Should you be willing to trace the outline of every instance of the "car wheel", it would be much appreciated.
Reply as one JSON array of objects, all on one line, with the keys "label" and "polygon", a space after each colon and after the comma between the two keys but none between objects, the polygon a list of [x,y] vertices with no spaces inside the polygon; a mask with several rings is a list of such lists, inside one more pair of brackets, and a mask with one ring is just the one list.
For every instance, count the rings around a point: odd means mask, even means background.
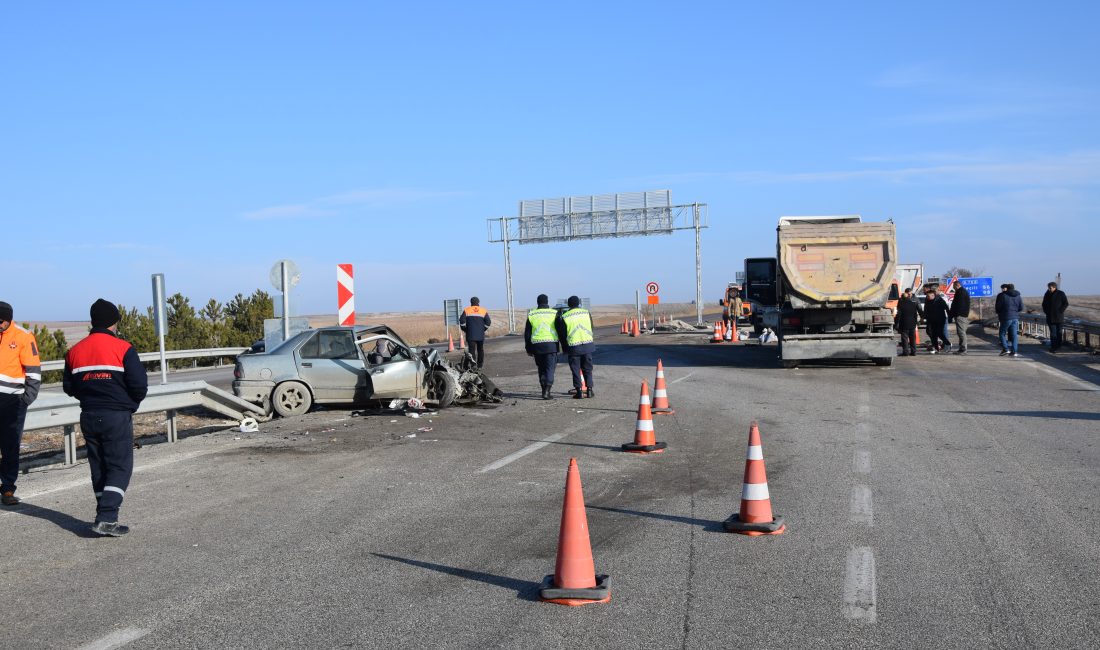
[{"label": "car wheel", "polygon": [[437,403],[440,408],[444,408],[449,406],[454,402],[456,391],[456,384],[454,379],[446,370],[434,370],[431,375],[428,393],[428,399]]},{"label": "car wheel", "polygon": [[312,396],[309,390],[304,384],[294,381],[289,381],[281,384],[274,390],[272,397],[272,404],[275,412],[282,417],[301,415],[307,412],[312,404]]}]

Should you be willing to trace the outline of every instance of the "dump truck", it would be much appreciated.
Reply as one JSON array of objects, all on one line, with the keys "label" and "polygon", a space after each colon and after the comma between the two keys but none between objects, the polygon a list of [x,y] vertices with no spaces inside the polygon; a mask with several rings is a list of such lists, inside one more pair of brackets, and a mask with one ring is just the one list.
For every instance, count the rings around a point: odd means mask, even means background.
[{"label": "dump truck", "polygon": [[781,217],[777,229],[777,253],[775,258],[750,258],[745,260],[747,297],[756,305],[754,323],[758,332],[767,327],[777,334],[781,362],[784,367],[796,367],[801,361],[830,359],[869,360],[881,366],[891,366],[896,355],[896,344],[892,330],[893,315],[886,306],[897,265],[895,226],[892,221],[866,222],[857,216]]}]

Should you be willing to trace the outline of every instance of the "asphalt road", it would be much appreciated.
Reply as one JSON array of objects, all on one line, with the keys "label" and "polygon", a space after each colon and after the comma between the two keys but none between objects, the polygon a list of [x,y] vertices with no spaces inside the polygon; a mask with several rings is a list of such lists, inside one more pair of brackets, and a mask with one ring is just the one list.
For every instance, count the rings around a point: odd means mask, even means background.
[{"label": "asphalt road", "polygon": [[[515,338],[488,345],[488,369],[510,397],[496,409],[446,409],[428,420],[327,410],[265,424],[257,435],[228,431],[140,449],[122,517],[134,530],[124,539],[93,539],[85,532],[94,508],[84,466],[31,473],[19,479],[24,505],[0,513],[5,555],[0,571],[4,608],[0,648],[536,647],[1085,648],[1100,646],[1100,374],[1075,359],[1052,358],[1029,345],[1024,359],[1000,358],[989,344],[976,342],[971,355],[902,357],[892,369],[858,365],[778,370],[771,347],[705,344],[705,336],[603,337],[597,357],[596,399],[563,399],[569,371],[561,364],[554,402],[538,401],[534,367]],[[537,583],[553,569],[566,466],[572,455],[580,464],[597,571],[611,575],[612,602],[572,609],[536,601]],[[785,535],[750,538],[722,532],[720,523],[738,509],[748,426],[759,419],[773,505],[789,522]],[[656,419],[657,438],[670,444],[665,454],[638,457],[617,450],[632,437],[640,380],[652,381],[657,357],[664,360],[675,415]]]}]

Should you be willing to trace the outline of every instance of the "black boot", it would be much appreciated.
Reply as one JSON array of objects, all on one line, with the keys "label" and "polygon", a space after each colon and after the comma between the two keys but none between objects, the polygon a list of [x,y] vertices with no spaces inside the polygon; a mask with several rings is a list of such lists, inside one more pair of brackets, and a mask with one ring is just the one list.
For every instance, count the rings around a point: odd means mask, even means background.
[{"label": "black boot", "polygon": [[594,391],[591,387],[587,388],[587,396],[588,398],[592,398],[595,396]]},{"label": "black boot", "polygon": [[542,399],[549,400],[554,399],[551,392],[552,384],[544,384],[543,387]]}]

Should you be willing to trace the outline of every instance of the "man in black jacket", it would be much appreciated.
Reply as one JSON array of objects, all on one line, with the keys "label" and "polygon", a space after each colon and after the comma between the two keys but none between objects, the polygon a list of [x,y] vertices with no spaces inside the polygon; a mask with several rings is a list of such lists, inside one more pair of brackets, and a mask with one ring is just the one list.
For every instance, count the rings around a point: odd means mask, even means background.
[{"label": "man in black jacket", "polygon": [[480,306],[479,298],[475,296],[470,299],[470,306],[464,310],[459,319],[459,326],[465,332],[469,354],[474,358],[478,368],[483,367],[485,355],[484,350],[484,343],[486,332],[491,325],[491,319],[487,310]]},{"label": "man in black jacket", "polygon": [[85,440],[93,490],[97,501],[97,514],[91,531],[103,536],[119,537],[129,532],[129,527],[118,523],[118,513],[133,472],[133,437],[132,416],[147,393],[148,385],[146,372],[135,349],[127,342],[117,337],[117,324],[121,316],[116,306],[100,298],[91,306],[90,313],[92,328],[89,336],[77,343],[67,352],[63,381],[63,391],[81,402],[80,428]]},{"label": "man in black jacket", "polygon": [[926,300],[924,307],[924,314],[926,322],[926,331],[929,337],[930,353],[935,354],[946,347],[950,347],[950,341],[946,338],[945,330],[948,318],[948,306],[943,297],[938,295],[936,289],[928,289],[925,294]]},{"label": "man in black jacket", "polygon": [[916,355],[916,330],[918,322],[919,305],[912,298],[910,290],[906,289],[905,293],[899,298],[895,319],[895,323],[901,337],[902,354],[912,356]]},{"label": "man in black jacket", "polygon": [[1056,353],[1061,346],[1063,341],[1063,332],[1064,314],[1069,305],[1067,295],[1059,289],[1055,282],[1050,282],[1043,299],[1042,306],[1046,319],[1050,341],[1050,353]]},{"label": "man in black jacket", "polygon": [[953,286],[955,292],[949,313],[949,319],[955,323],[958,340],[958,348],[955,353],[962,355],[967,354],[967,329],[969,325],[969,318],[971,307],[971,299],[967,289],[956,279]]}]

